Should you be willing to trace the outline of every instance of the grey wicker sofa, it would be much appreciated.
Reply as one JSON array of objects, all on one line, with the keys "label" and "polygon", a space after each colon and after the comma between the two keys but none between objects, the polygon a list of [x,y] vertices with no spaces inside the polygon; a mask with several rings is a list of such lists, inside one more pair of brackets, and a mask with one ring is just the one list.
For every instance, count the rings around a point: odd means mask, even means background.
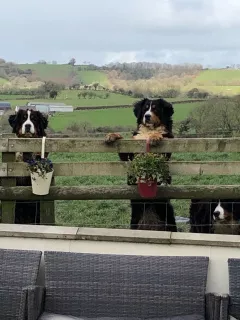
[{"label": "grey wicker sofa", "polygon": [[12,250],[0,249],[0,319],[5,320],[25,320],[27,315],[26,310],[26,304],[27,300],[28,288],[35,286],[37,278],[42,252],[40,251]]},{"label": "grey wicker sofa", "polygon": [[228,314],[236,319],[240,319],[240,259],[233,258],[229,258],[228,260],[229,278],[229,303]]},{"label": "grey wicker sofa", "polygon": [[[173,257],[95,254],[60,252],[45,252],[45,288],[32,289],[29,293],[28,310],[28,320],[38,320],[99,319],[124,319],[133,320],[144,319],[165,320],[169,319],[176,320],[221,320],[220,307],[221,297],[212,293],[205,295],[209,257]],[[42,297],[41,302],[38,297]]]}]

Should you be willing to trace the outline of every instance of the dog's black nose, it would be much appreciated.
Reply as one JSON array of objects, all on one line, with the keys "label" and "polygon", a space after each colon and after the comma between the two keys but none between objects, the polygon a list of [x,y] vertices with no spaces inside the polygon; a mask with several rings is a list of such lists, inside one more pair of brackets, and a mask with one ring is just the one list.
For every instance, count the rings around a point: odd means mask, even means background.
[{"label": "dog's black nose", "polygon": [[30,132],[31,126],[30,124],[26,124],[25,127],[26,132]]},{"label": "dog's black nose", "polygon": [[214,211],[213,215],[217,218],[219,217],[220,213],[219,211]]},{"label": "dog's black nose", "polygon": [[151,117],[151,115],[147,114],[145,116],[145,120],[148,121],[150,121]]}]

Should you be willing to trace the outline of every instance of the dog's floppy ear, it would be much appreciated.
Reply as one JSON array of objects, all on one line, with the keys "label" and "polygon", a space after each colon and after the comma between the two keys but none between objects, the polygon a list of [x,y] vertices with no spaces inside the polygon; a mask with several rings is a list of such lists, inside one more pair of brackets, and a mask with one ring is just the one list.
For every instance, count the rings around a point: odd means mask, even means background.
[{"label": "dog's floppy ear", "polygon": [[44,115],[40,112],[38,110],[39,114],[40,122],[41,122],[44,129],[46,129],[48,125],[48,117]]},{"label": "dog's floppy ear", "polygon": [[20,119],[22,114],[22,110],[20,110],[14,115],[10,115],[8,119],[10,126],[13,128],[12,133],[17,133],[18,130],[17,129],[19,122],[20,124]]},{"label": "dog's floppy ear", "polygon": [[232,206],[233,216],[234,220],[239,221],[240,219],[240,200],[236,199],[238,200],[234,199],[236,200],[231,200],[232,202]]},{"label": "dog's floppy ear", "polygon": [[142,109],[147,100],[146,98],[143,99],[134,103],[134,107],[133,111],[135,116],[137,119],[137,123],[140,124],[142,120],[141,117],[142,119]]},{"label": "dog's floppy ear", "polygon": [[44,115],[39,111],[37,111],[37,117],[39,120],[39,136],[42,137],[40,136],[44,136],[46,135],[45,130],[47,128],[48,124],[48,120],[46,116]]},{"label": "dog's floppy ear", "polygon": [[10,115],[8,119],[8,121],[11,127],[13,128],[15,124],[16,116],[17,115]]},{"label": "dog's floppy ear", "polygon": [[172,104],[164,100],[162,100],[164,108],[164,113],[165,113],[170,117],[174,114],[174,110]]}]

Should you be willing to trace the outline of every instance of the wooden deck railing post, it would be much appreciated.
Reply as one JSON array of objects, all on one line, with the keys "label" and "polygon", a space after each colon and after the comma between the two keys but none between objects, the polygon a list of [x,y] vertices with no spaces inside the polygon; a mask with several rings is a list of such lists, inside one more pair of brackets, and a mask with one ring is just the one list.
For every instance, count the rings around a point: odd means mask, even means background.
[{"label": "wooden deck railing post", "polygon": [[[46,201],[40,201],[40,224],[45,225],[54,225],[55,223],[55,201],[53,200],[50,200]],[[55,178],[53,177],[51,184],[51,186],[54,186],[55,184]]]},{"label": "wooden deck railing post", "polygon": [[[13,200],[11,201],[1,201],[2,217],[2,223],[6,223],[13,224],[15,221],[15,206],[16,202]],[[1,183],[2,187],[12,187],[16,186],[16,178],[14,177],[8,177],[8,169],[6,166],[6,177],[2,177],[1,179]],[[2,161],[3,163],[14,162],[16,157],[15,152],[2,152]],[[7,141],[7,146],[8,144],[8,139],[6,139]]]}]

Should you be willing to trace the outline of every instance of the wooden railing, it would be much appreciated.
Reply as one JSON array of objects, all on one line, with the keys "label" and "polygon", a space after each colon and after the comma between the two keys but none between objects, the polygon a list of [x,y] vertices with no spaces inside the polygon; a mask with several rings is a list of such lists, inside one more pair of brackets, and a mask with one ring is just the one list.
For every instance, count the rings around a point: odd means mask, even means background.
[{"label": "wooden railing", "polygon": [[[51,223],[54,219],[54,200],[74,200],[123,199],[140,198],[136,186],[121,185],[101,186],[51,186],[49,195],[45,196],[37,196],[33,194],[31,187],[20,186],[16,187],[16,177],[25,176],[30,175],[24,162],[15,162],[15,152],[39,152],[41,148],[42,139],[22,139],[5,137],[0,140],[0,152],[2,152],[2,162],[0,165],[0,176],[2,181],[0,189],[0,200],[2,200],[2,222],[7,223],[13,223],[14,220],[15,200],[41,200],[41,223]],[[145,141],[121,140],[110,146],[106,145],[102,139],[91,139],[47,138],[46,143],[46,151],[50,153],[49,158],[51,158],[51,152],[82,153],[122,153],[132,152],[136,153],[145,152],[146,146]],[[151,147],[150,151],[156,153],[165,153],[170,152],[174,153],[213,152],[240,152],[240,138],[192,138],[190,139],[167,139],[161,142],[158,147]],[[228,198],[235,199],[240,198],[240,184],[238,185],[184,185],[158,186],[158,197],[177,199],[185,199],[202,198],[209,199]],[[127,176],[127,171],[128,163],[118,161],[114,162],[90,162],[68,163],[54,163],[54,176]],[[172,175],[240,175],[240,162],[236,161],[232,162],[210,161],[169,161],[170,171]]]}]

